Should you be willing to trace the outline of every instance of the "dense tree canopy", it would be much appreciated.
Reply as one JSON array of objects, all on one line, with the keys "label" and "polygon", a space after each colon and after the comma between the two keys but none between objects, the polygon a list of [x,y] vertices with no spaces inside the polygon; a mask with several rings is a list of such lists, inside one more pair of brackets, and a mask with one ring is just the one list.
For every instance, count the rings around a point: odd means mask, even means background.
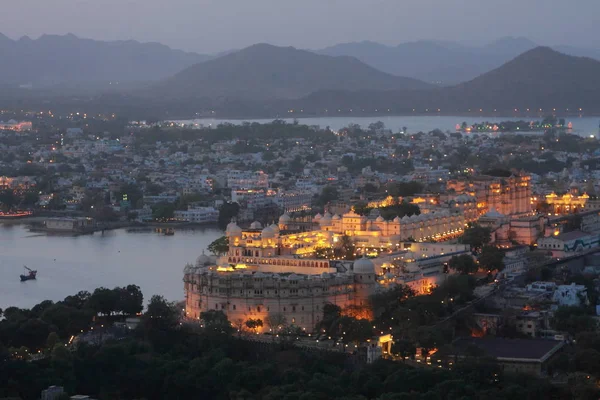
[{"label": "dense tree canopy", "polygon": [[478,268],[479,268],[477,264],[474,260],[472,256],[468,255],[461,255],[457,256],[454,256],[449,260],[448,267],[462,274],[469,274],[477,272]]}]

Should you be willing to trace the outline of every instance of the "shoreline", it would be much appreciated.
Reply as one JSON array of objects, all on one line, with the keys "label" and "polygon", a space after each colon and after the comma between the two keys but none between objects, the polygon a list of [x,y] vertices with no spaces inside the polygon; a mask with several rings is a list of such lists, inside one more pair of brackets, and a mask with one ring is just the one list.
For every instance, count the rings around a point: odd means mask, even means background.
[{"label": "shoreline", "polygon": [[[531,118],[542,119],[550,115],[554,115],[555,112],[549,113],[514,113],[474,112],[432,113],[413,113],[409,112],[405,113],[345,113],[341,112],[334,114],[312,114],[304,113],[300,115],[255,116],[237,117],[219,116],[215,115],[209,116],[185,116],[166,119],[163,121],[177,122],[182,121],[205,120],[218,120],[224,122],[228,120],[237,121],[268,120],[277,120],[296,119],[300,122],[302,119],[333,118],[350,118],[354,117],[361,118],[374,118],[379,117],[383,118],[396,117],[461,117],[527,119]],[[596,112],[584,113],[568,113],[560,114],[560,117],[569,118],[600,118],[600,111]]]},{"label": "shoreline", "polygon": [[73,236],[92,235],[97,232],[110,231],[115,230],[124,229],[129,233],[134,233],[165,229],[182,230],[190,230],[210,228],[220,229],[217,223],[202,224],[186,222],[149,222],[145,223],[131,222],[118,223],[106,226],[98,226],[88,230],[80,231],[64,231],[48,229],[42,226],[35,226],[45,221],[47,217],[36,216],[13,219],[0,219],[0,226],[8,226],[23,225],[27,227],[28,231],[35,233],[40,233],[49,235],[64,236]]}]

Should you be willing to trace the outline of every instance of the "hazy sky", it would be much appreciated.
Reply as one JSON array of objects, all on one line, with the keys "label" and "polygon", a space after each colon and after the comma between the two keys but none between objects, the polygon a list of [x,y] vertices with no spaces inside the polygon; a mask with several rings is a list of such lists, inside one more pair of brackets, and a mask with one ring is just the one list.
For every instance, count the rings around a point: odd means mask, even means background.
[{"label": "hazy sky", "polygon": [[10,37],[15,38],[25,35],[35,38],[44,33],[63,34],[71,32],[78,36],[105,40],[128,39],[160,42],[176,48],[201,52],[215,52],[262,42],[306,48],[319,48],[341,42],[369,40],[390,44],[423,39],[439,39],[476,42],[488,41],[504,36],[526,36],[541,44],[566,44],[597,47],[597,38],[600,31],[596,22],[600,13],[600,0],[555,1],[551,0],[1,0],[0,31]]}]

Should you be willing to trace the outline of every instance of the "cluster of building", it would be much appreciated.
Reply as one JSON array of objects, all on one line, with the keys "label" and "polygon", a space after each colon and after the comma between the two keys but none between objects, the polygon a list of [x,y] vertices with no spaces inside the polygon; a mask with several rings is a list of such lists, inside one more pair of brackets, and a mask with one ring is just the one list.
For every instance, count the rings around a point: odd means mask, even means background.
[{"label": "cluster of building", "polygon": [[[258,319],[269,321],[285,319],[288,323],[310,333],[322,318],[324,305],[330,303],[367,317],[371,315],[368,299],[372,294],[399,284],[409,285],[416,293],[424,294],[443,282],[445,265],[452,256],[470,253],[468,245],[418,242],[403,242],[400,221],[392,222],[396,229],[389,229],[381,218],[371,220],[351,212],[340,216],[323,215],[315,217],[312,230],[300,230],[288,213],[281,216],[278,223],[264,227],[258,222],[254,222],[247,229],[243,229],[233,222],[228,225],[226,233],[230,246],[226,254],[218,258],[201,255],[195,265],[186,265],[184,272],[186,299],[186,316],[191,319],[199,319],[202,312],[213,310],[223,310],[231,321]],[[354,261],[334,260],[318,256],[318,250],[342,245],[345,237],[351,238],[358,258]]]},{"label": "cluster of building", "polygon": [[0,121],[0,131],[9,131],[20,132],[31,131],[33,127],[32,122],[28,121],[20,121],[10,120],[6,122]]}]

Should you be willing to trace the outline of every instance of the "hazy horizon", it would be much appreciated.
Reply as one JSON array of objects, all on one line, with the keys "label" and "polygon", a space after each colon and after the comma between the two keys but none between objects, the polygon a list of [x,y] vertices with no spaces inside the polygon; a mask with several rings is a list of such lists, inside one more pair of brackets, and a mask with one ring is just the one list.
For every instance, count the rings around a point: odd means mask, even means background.
[{"label": "hazy horizon", "polygon": [[525,37],[541,45],[568,45],[582,47],[596,47],[595,38],[600,31],[594,22],[600,11],[600,3],[595,0],[580,0],[576,6],[563,3],[548,5],[547,1],[530,0],[525,4],[518,0],[506,0],[500,3],[489,3],[478,0],[340,0],[321,1],[312,0],[296,3],[279,0],[256,0],[252,2],[232,0],[105,0],[101,2],[89,0],[22,0],[3,5],[3,12],[0,16],[0,32],[13,39],[25,36],[36,38],[44,34],[74,34],[79,37],[100,40],[134,40],[142,42],[157,42],[176,49],[201,53],[212,53],[245,47],[257,43],[263,43],[301,48],[316,49],[347,42],[373,41],[389,45],[422,40],[442,40],[474,45],[484,44],[506,36]]}]

